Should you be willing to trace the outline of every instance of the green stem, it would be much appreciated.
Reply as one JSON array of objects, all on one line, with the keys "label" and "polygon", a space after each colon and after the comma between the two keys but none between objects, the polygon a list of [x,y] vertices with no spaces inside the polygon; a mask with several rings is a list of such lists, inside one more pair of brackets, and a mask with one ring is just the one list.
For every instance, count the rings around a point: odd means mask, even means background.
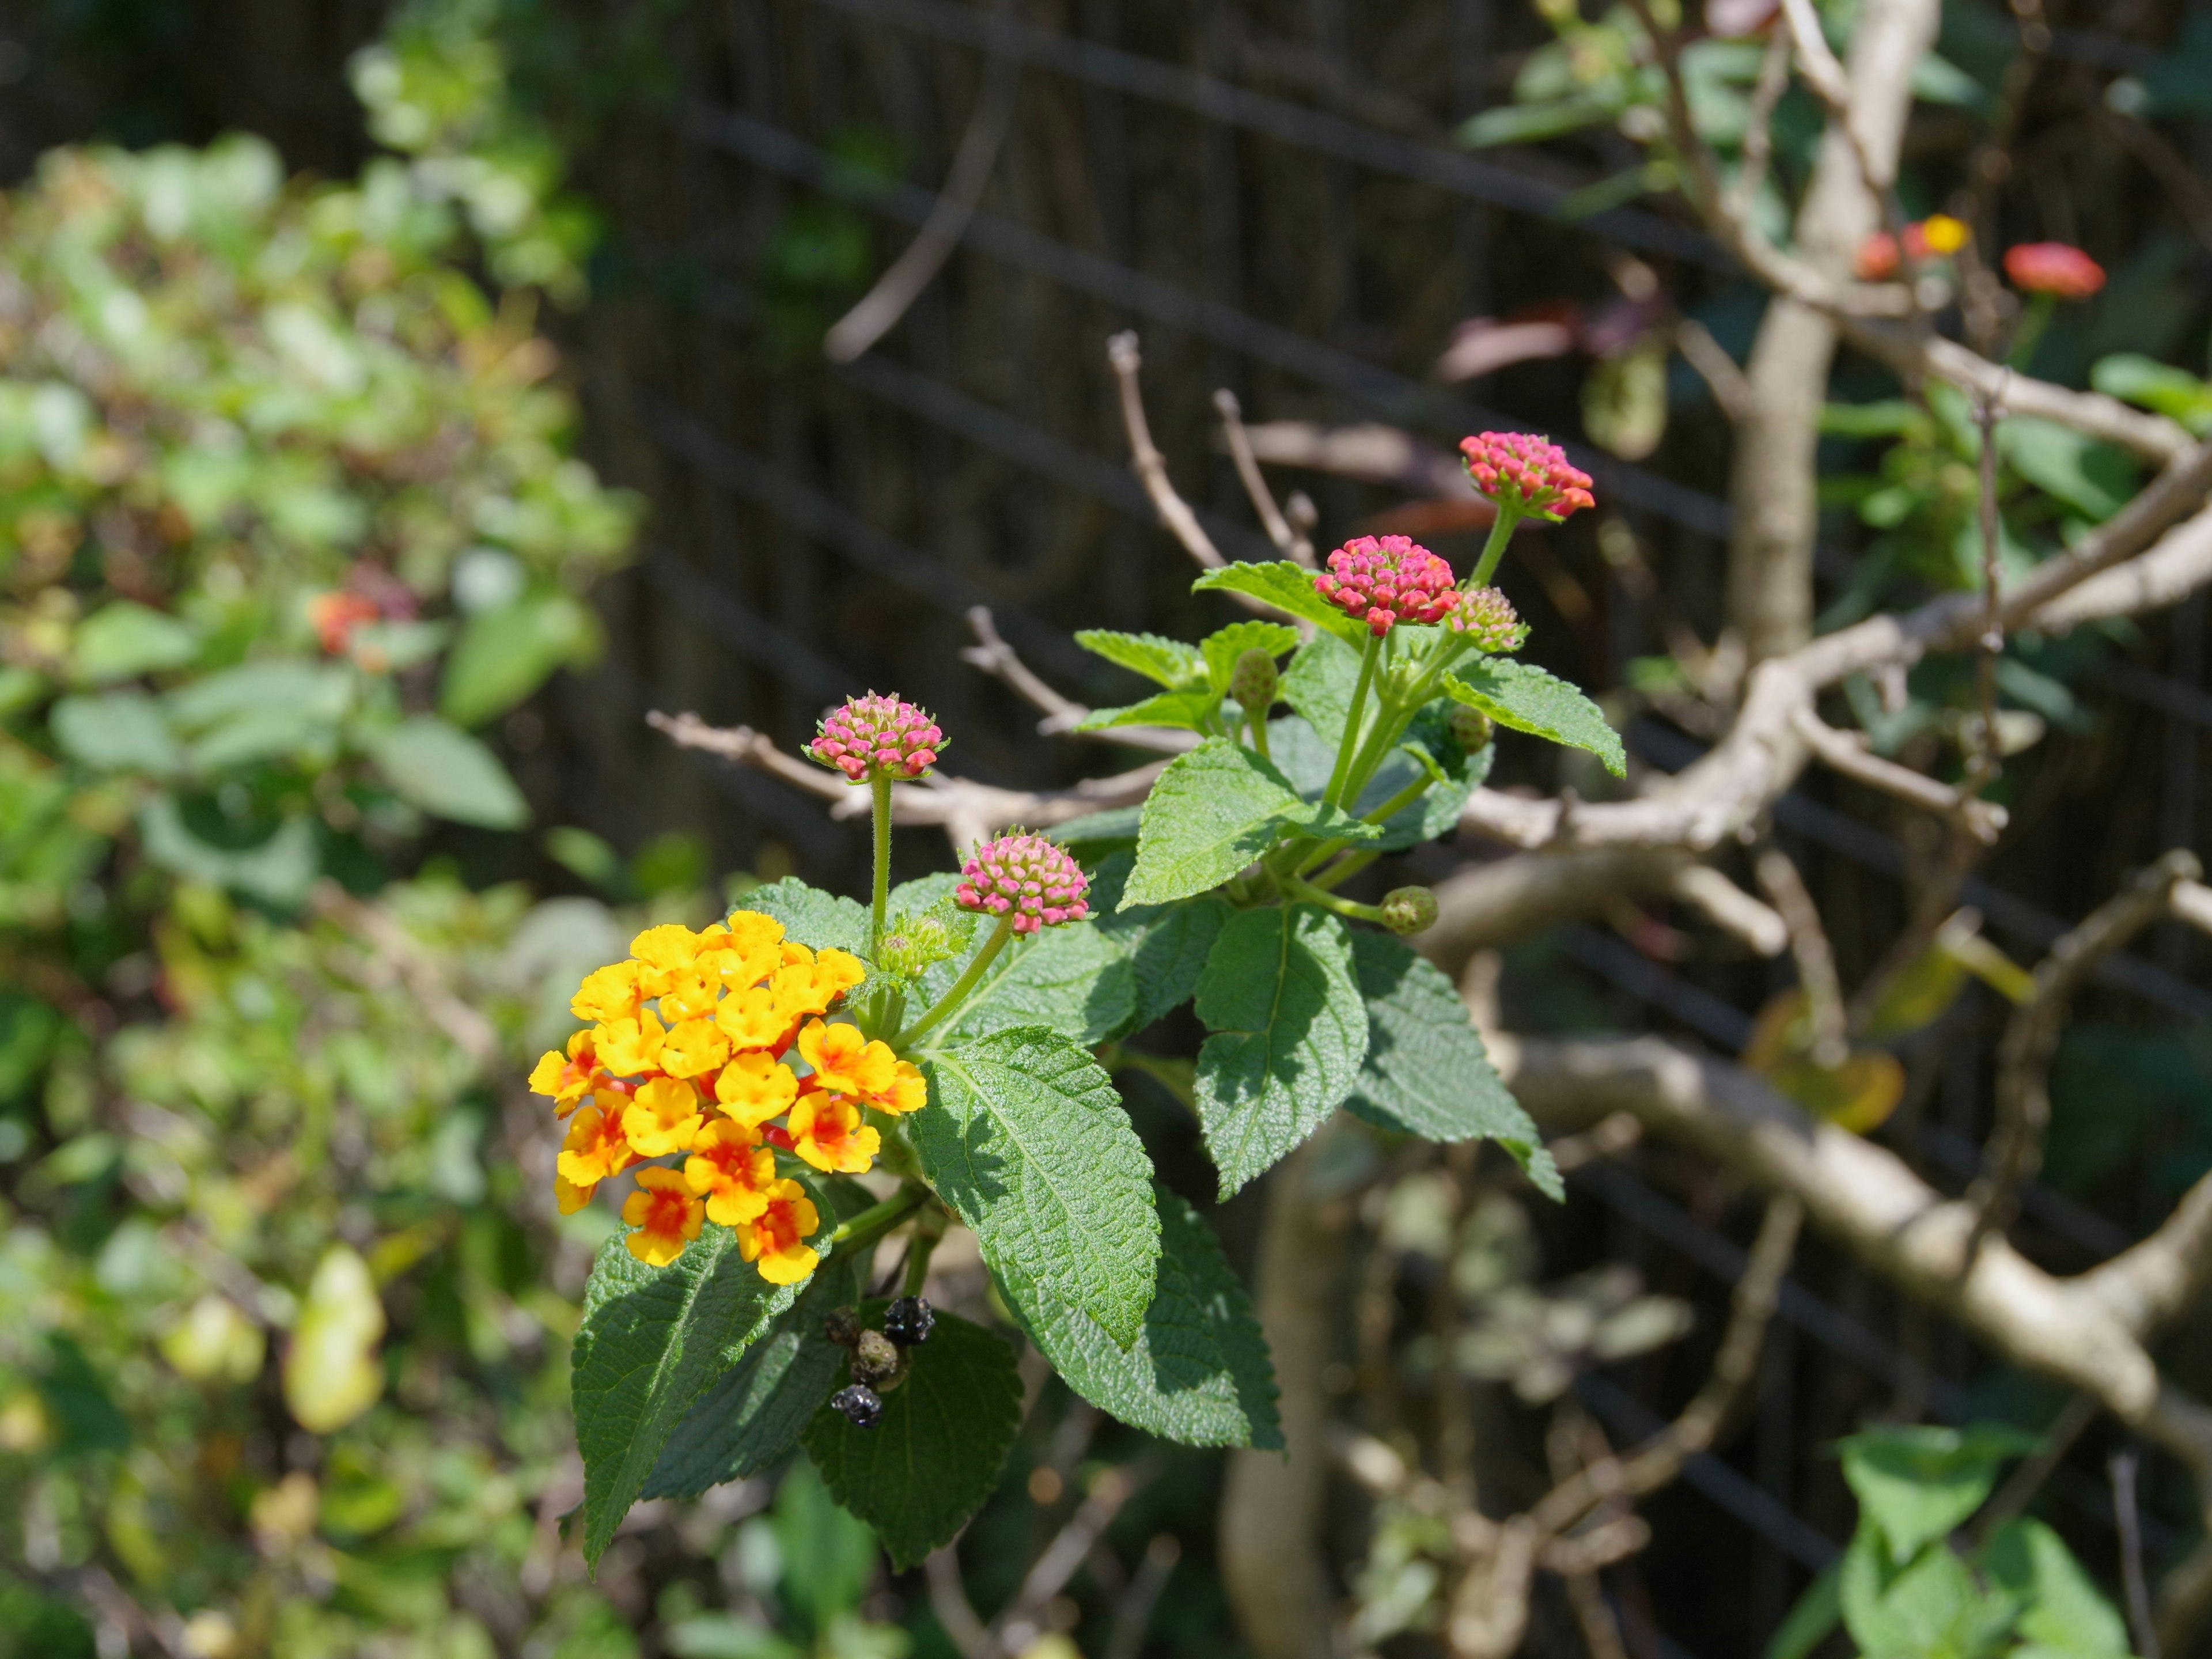
[{"label": "green stem", "polygon": [[2033,359],[2035,350],[2055,314],[2056,297],[2049,294],[2036,294],[2031,297],[2024,309],[2006,359],[2007,366],[2024,373]]},{"label": "green stem", "polygon": [[1501,502],[1498,506],[1492,528],[1475,570],[1466,586],[1470,590],[1488,585],[1498,565],[1501,560],[1519,520],[1525,515]]},{"label": "green stem", "polygon": [[921,1295],[926,1283],[928,1267],[933,1251],[945,1232],[945,1219],[941,1211],[926,1212],[916,1222],[904,1266],[902,1295],[913,1297]]},{"label": "green stem", "polygon": [[1284,883],[1287,896],[1319,906],[1345,917],[1376,922],[1382,921],[1382,914],[1379,907],[1357,902],[1318,887],[1299,878],[1291,876]]},{"label": "green stem", "polygon": [[840,1224],[830,1236],[831,1245],[840,1248],[858,1248],[882,1237],[930,1199],[929,1188],[918,1183],[909,1183],[890,1196]]},{"label": "green stem", "polygon": [[1325,805],[1338,805],[1339,794],[1358,740],[1365,710],[1365,704],[1382,652],[1385,635],[1370,635],[1362,658],[1361,668],[1340,742],[1340,749],[1324,797]]},{"label": "green stem", "polygon": [[1333,889],[1346,879],[1376,862],[1381,854],[1374,849],[1360,849],[1308,879],[1308,885],[1324,890]]},{"label": "green stem", "polygon": [[1422,797],[1433,785],[1433,781],[1424,771],[1382,804],[1362,815],[1363,821],[1377,825],[1386,823],[1401,811]]},{"label": "green stem", "polygon": [[1012,911],[1002,915],[994,933],[971,960],[956,984],[913,1025],[892,1039],[890,1047],[902,1054],[918,1039],[957,1008],[1012,935]]},{"label": "green stem", "polygon": [[1266,720],[1263,711],[1256,714],[1248,711],[1247,717],[1248,731],[1253,749],[1263,758],[1271,759]]},{"label": "green stem", "polygon": [[872,811],[873,830],[874,863],[872,921],[869,956],[872,962],[878,957],[886,923],[891,841],[891,780],[878,769],[872,776]]}]

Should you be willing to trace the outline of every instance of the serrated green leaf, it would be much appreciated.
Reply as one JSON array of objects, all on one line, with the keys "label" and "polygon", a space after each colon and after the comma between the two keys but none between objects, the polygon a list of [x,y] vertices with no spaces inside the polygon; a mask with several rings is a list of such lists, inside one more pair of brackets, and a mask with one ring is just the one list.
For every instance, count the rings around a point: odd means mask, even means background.
[{"label": "serrated green leaf", "polygon": [[[1407,742],[1385,757],[1352,806],[1362,816],[1379,809],[1410,784],[1426,775],[1432,787],[1378,825],[1373,844],[1380,851],[1401,850],[1452,832],[1473,787],[1488,773],[1495,746],[1492,744],[1471,757],[1450,741],[1440,719],[1424,710],[1409,731]],[[1335,745],[1322,738],[1303,717],[1289,715],[1269,722],[1270,757],[1305,799],[1318,801],[1327,785],[1336,756]]]},{"label": "serrated green leaf", "polygon": [[1200,1049],[1195,1095],[1205,1139],[1220,1175],[1220,1194],[1224,1200],[1307,1139],[1352,1091],[1367,1049],[1369,1020],[1358,984],[1350,933],[1340,919],[1310,905],[1239,911],[1223,926],[1197,985],[1195,1011],[1213,1034]]},{"label": "serrated green leaf", "polygon": [[697,1496],[714,1486],[740,1479],[773,1465],[789,1449],[830,1392],[846,1353],[823,1334],[823,1316],[833,1309],[856,1304],[863,1287],[855,1280],[859,1257],[842,1255],[816,1270],[791,1309],[748,1347],[741,1358],[704,1392],[666,1442],[639,1496],[644,1498]]},{"label": "serrated green leaf", "polygon": [[1134,1002],[1126,1027],[1115,1036],[1141,1030],[1190,999],[1219,931],[1232,912],[1220,898],[1205,896],[1161,907],[1144,907],[1109,918],[1101,925],[1111,933],[1128,927],[1132,942],[1129,953]]},{"label": "serrated green leaf", "polygon": [[907,1120],[916,1153],[933,1187],[977,1233],[985,1261],[999,1276],[1048,1287],[1052,1296],[1089,1316],[1124,1347],[1135,1341],[1153,1293],[1160,1226],[1152,1204],[1151,1165],[1109,1076],[1088,1052],[1062,1034],[1033,1026],[1013,1028],[926,1055],[932,1106]]},{"label": "serrated green leaf", "polygon": [[948,1044],[1018,1026],[1042,1025],[1085,1045],[1097,1043],[1125,1026],[1137,1010],[1136,972],[1127,942],[1086,921],[1042,929],[1030,940],[1003,953],[1004,965],[973,993],[941,1042]]},{"label": "serrated green leaf", "polygon": [[[884,1395],[882,1418],[872,1429],[859,1429],[825,1404],[804,1431],[805,1447],[836,1501],[873,1528],[899,1571],[915,1566],[952,1538],[994,1488],[1019,1422],[1022,1387],[1012,1346],[996,1333],[940,1310],[928,1341],[907,1350],[908,1373],[901,1385]],[[879,1322],[884,1303],[864,1305],[864,1322]],[[848,1359],[832,1387],[849,1376]]]},{"label": "serrated green leaf", "polygon": [[1137,1343],[1124,1352],[1091,1321],[1033,1286],[1001,1285],[1041,1351],[1076,1392],[1125,1423],[1190,1445],[1282,1448],[1272,1361],[1246,1296],[1209,1224],[1182,1199],[1162,1187],[1156,1191],[1163,1234],[1158,1287]]},{"label": "serrated green leaf", "polygon": [[788,937],[815,950],[836,948],[865,957],[869,948],[870,910],[855,901],[816,890],[795,878],[787,877],[744,893],[733,908],[769,915],[782,923]]},{"label": "serrated green leaf", "polygon": [[621,1235],[608,1238],[596,1258],[572,1355],[572,1400],[586,1478],[583,1546],[587,1561],[595,1563],[653,1471],[670,1437],[698,1401],[795,1300],[799,1286],[770,1285],[740,1256],[733,1231],[708,1222],[677,1261],[664,1268],[649,1267],[630,1254]]},{"label": "serrated green leaf", "polygon": [[1291,561],[1234,562],[1203,574],[1193,583],[1193,592],[1224,591],[1241,592],[1257,599],[1288,615],[1309,621],[1349,643],[1363,647],[1370,635],[1364,626],[1322,598],[1315,587],[1315,573]]},{"label": "serrated green leaf", "polygon": [[184,758],[158,701],[137,690],[118,690],[98,696],[70,696],[58,700],[50,714],[51,730],[57,745],[67,757],[99,770],[137,772],[156,778],[175,775]]},{"label": "serrated green leaf", "polygon": [[1501,725],[1595,754],[1613,775],[1626,776],[1626,755],[1622,742],[1597,705],[1574,686],[1532,665],[1502,657],[1468,659],[1445,678],[1445,690],[1454,700],[1478,708]]},{"label": "serrated green leaf", "polygon": [[497,757],[482,743],[437,716],[418,714],[377,733],[368,743],[369,752],[393,790],[402,799],[436,817],[483,828],[513,830],[528,822],[529,806]]},{"label": "serrated green leaf", "polygon": [[1186,690],[1202,681],[1206,672],[1204,660],[1197,649],[1185,642],[1148,633],[1133,634],[1103,629],[1079,630],[1073,637],[1079,646],[1108,660],[1151,679],[1169,690]]},{"label": "serrated green leaf", "polygon": [[1131,726],[1154,726],[1203,732],[1214,724],[1220,708],[1220,697],[1209,689],[1161,692],[1134,704],[1093,710],[1072,729],[1086,732]]},{"label": "serrated green leaf", "polygon": [[1200,643],[1212,693],[1216,698],[1226,697],[1237,662],[1246,652],[1257,649],[1276,658],[1299,647],[1300,632],[1289,625],[1257,620],[1246,620],[1233,623],[1209,635]]},{"label": "serrated green leaf", "polygon": [[1122,896],[1121,908],[1167,902],[1210,890],[1251,864],[1286,830],[1363,841],[1374,840],[1379,832],[1335,810],[1303,799],[1278,767],[1228,739],[1215,738],[1170,763],[1143,804],[1136,865]]},{"label": "serrated green leaf", "polygon": [[1565,1197],[1559,1173],[1533,1122],[1498,1077],[1463,1003],[1443,973],[1395,937],[1362,931],[1352,933],[1355,970],[1369,1020],[1369,1048],[1346,1109],[1382,1127],[1448,1143],[1483,1137],[1498,1141],[1519,1162],[1540,1189],[1556,1200]]},{"label": "serrated green leaf", "polygon": [[1317,634],[1299,650],[1284,677],[1282,698],[1333,747],[1339,742],[1348,715],[1360,668],[1362,652],[1332,634]]}]

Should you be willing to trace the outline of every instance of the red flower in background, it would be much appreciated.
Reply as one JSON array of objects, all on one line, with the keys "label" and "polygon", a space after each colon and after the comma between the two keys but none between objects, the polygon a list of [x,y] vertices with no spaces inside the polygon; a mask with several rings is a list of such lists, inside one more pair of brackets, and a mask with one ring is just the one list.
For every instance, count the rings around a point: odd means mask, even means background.
[{"label": "red flower in background", "polygon": [[2002,262],[2007,276],[2017,287],[2028,293],[2051,295],[2063,300],[2082,300],[2093,295],[2104,286],[2107,276],[2103,268],[2081,250],[2060,242],[2041,242],[2014,246],[2005,252]]}]

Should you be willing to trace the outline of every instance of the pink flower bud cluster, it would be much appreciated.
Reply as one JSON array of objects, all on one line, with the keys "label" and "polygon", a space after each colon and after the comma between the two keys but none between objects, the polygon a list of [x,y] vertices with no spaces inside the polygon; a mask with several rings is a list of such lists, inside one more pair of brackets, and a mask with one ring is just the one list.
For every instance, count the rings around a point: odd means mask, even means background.
[{"label": "pink flower bud cluster", "polygon": [[2107,276],[2102,267],[2081,250],[2063,243],[2043,242],[2015,246],[2006,251],[2002,261],[2007,277],[2025,292],[2049,295],[2075,301],[2092,296],[2104,286]]},{"label": "pink flower bud cluster", "polygon": [[1461,446],[1465,468],[1478,491],[1500,506],[1559,522],[1577,509],[1594,507],[1590,476],[1571,465],[1563,449],[1535,434],[1486,432],[1463,440]]},{"label": "pink flower bud cluster", "polygon": [[945,741],[939,728],[925,711],[893,696],[870,695],[849,700],[823,720],[807,752],[817,761],[840,771],[854,783],[878,776],[906,781],[921,776],[934,764]]},{"label": "pink flower bud cluster", "polygon": [[1459,601],[1451,569],[1445,561],[1401,535],[1364,537],[1347,543],[1328,557],[1328,570],[1315,577],[1316,590],[1356,620],[1364,621],[1375,636],[1385,635],[1398,621],[1434,624],[1449,613]]},{"label": "pink flower bud cluster", "polygon": [[1510,600],[1496,586],[1485,586],[1466,593],[1448,624],[1455,632],[1464,635],[1480,649],[1490,654],[1517,651],[1528,635],[1528,626],[1520,622]]},{"label": "pink flower bud cluster", "polygon": [[1042,927],[1082,920],[1089,912],[1085,895],[1090,881],[1070,853],[1044,837],[1017,830],[981,845],[962,866],[963,881],[954,890],[955,902],[961,908],[1012,917],[1012,930],[1018,934],[1036,932]]}]

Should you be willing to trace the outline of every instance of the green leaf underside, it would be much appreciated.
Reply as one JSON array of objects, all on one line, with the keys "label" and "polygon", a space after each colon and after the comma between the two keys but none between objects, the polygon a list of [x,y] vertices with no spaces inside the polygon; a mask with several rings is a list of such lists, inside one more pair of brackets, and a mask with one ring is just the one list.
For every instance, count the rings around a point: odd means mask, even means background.
[{"label": "green leaf underside", "polygon": [[1196,1101],[1206,1143],[1220,1174],[1220,1195],[1225,1199],[1306,1139],[1349,1095],[1358,1079],[1368,1042],[1368,1014],[1357,982],[1350,933],[1339,919],[1310,904],[1239,911],[1223,926],[1196,987],[1195,1012],[1214,1034],[1201,1047],[1196,1073]]},{"label": "green leaf underside", "polygon": [[1146,907],[1111,918],[1106,926],[1115,931],[1134,922],[1136,940],[1130,959],[1134,1006],[1126,1031],[1140,1031],[1187,1001],[1193,994],[1218,933],[1231,913],[1229,906],[1218,898],[1205,896],[1167,907]]},{"label": "green leaf underside", "polygon": [[[940,1310],[928,1341],[907,1350],[909,1372],[902,1384],[884,1395],[882,1418],[872,1429],[858,1429],[826,1404],[818,1409],[803,1433],[806,1449],[836,1501],[875,1529],[898,1571],[913,1567],[951,1539],[994,1489],[1019,1424],[1022,1387],[1012,1346],[997,1333]],[[871,1302],[861,1308],[864,1323],[878,1326],[885,1303]],[[842,1387],[850,1371],[841,1367],[832,1387]]]},{"label": "green leaf underside", "polygon": [[1282,1448],[1272,1361],[1249,1304],[1209,1224],[1178,1196],[1163,1188],[1156,1191],[1163,1231],[1158,1288],[1136,1344],[1124,1352],[1090,1319],[1030,1286],[1006,1289],[1033,1340],[1064,1380],[1086,1399],[1125,1423],[1189,1445]]},{"label": "green leaf underside", "polygon": [[1155,1287],[1160,1224],[1152,1203],[1151,1165],[1109,1078],[1087,1051],[1059,1032],[1032,1026],[1012,1028],[926,1056],[932,1107],[908,1120],[915,1150],[932,1186],[978,1234],[983,1256],[1003,1285],[1017,1277],[1085,1314],[1124,1348],[1136,1341]]},{"label": "green leaf underside", "polygon": [[1193,592],[1222,591],[1240,592],[1256,598],[1282,612],[1313,623],[1349,643],[1363,646],[1368,634],[1364,626],[1322,598],[1315,587],[1315,573],[1292,562],[1237,562],[1204,574],[1193,582]]},{"label": "green leaf underside", "polygon": [[1564,1197],[1559,1175],[1533,1122],[1498,1078],[1457,994],[1442,972],[1396,938],[1364,931],[1351,934],[1356,975],[1369,1019],[1369,1048],[1346,1109],[1379,1127],[1446,1143],[1482,1137],[1498,1141],[1527,1170],[1534,1184],[1555,1200]]},{"label": "green leaf underside", "polygon": [[[1445,779],[1378,825],[1373,846],[1381,852],[1400,850],[1451,832],[1455,828],[1468,797],[1488,770],[1494,744],[1471,758],[1452,745],[1447,765],[1431,745],[1424,745],[1426,760],[1406,751],[1420,730],[1419,722],[1408,734],[1409,742],[1387,757],[1361,793],[1352,810],[1361,815],[1376,809],[1424,774]],[[1316,801],[1326,787],[1336,755],[1335,743],[1325,739],[1305,719],[1293,715],[1269,722],[1270,756],[1304,798]]]},{"label": "green leaf underside", "polygon": [[1246,620],[1232,623],[1207,636],[1200,645],[1211,688],[1216,697],[1226,696],[1237,660],[1248,651],[1256,649],[1276,658],[1299,647],[1299,631],[1285,624],[1256,620]]},{"label": "green leaf underside", "polygon": [[1161,691],[1135,704],[1095,709],[1072,729],[1086,732],[1129,726],[1150,726],[1201,731],[1214,719],[1220,708],[1220,697],[1210,690]]},{"label": "green leaf underside", "polygon": [[1204,678],[1206,670],[1200,653],[1187,642],[1147,633],[1133,634],[1103,629],[1079,630],[1074,636],[1076,642],[1088,651],[1172,690],[1184,689]]},{"label": "green leaf underside", "polygon": [[795,878],[787,877],[748,892],[738,901],[735,908],[767,914],[782,923],[788,937],[815,950],[836,948],[865,957],[867,952],[871,916],[867,908],[851,899],[819,891]]},{"label": "green leaf underside", "polygon": [[1018,1026],[1044,1026],[1088,1046],[1124,1029],[1138,1010],[1136,968],[1125,942],[1087,921],[1042,929],[1028,942],[1006,953],[1012,959],[971,994],[943,1042],[969,1039]]},{"label": "green leaf underside", "polygon": [[657,1465],[670,1437],[702,1396],[796,1298],[798,1286],[770,1285],[740,1255],[733,1231],[708,1222],[680,1258],[665,1268],[649,1267],[631,1255],[619,1234],[600,1248],[586,1290],[583,1317],[572,1353],[572,1395],[579,1447],[586,1468],[584,1551],[594,1565]]},{"label": "green leaf underside", "polygon": [[1534,665],[1501,656],[1465,660],[1445,678],[1445,690],[1455,700],[1481,710],[1501,725],[1595,754],[1613,775],[1626,776],[1626,756],[1622,741],[1597,706],[1576,687]]},{"label": "green leaf underside", "polygon": [[1136,864],[1121,900],[1122,908],[1186,897],[1218,886],[1256,860],[1286,830],[1361,841],[1375,840],[1380,831],[1332,808],[1303,799],[1278,767],[1228,739],[1215,738],[1170,763],[1144,803]]},{"label": "green leaf underside", "polygon": [[[1048,832],[1051,838],[1071,848],[1080,850],[1086,857],[1120,844],[1133,844],[1139,832],[1142,808],[1129,806],[1090,814],[1055,825]],[[1103,908],[1100,905],[1093,905],[1094,911]]]},{"label": "green leaf underside", "polygon": [[830,1310],[857,1303],[863,1287],[856,1282],[857,1257],[842,1255],[808,1279],[792,1309],[703,1395],[665,1443],[640,1496],[695,1498],[714,1486],[744,1478],[773,1464],[790,1449],[828,1395],[846,1355],[823,1334],[823,1318]]},{"label": "green leaf underside", "polygon": [[1318,634],[1299,650],[1283,678],[1282,697],[1330,746],[1333,756],[1348,715],[1360,668],[1361,653],[1330,634]]}]

